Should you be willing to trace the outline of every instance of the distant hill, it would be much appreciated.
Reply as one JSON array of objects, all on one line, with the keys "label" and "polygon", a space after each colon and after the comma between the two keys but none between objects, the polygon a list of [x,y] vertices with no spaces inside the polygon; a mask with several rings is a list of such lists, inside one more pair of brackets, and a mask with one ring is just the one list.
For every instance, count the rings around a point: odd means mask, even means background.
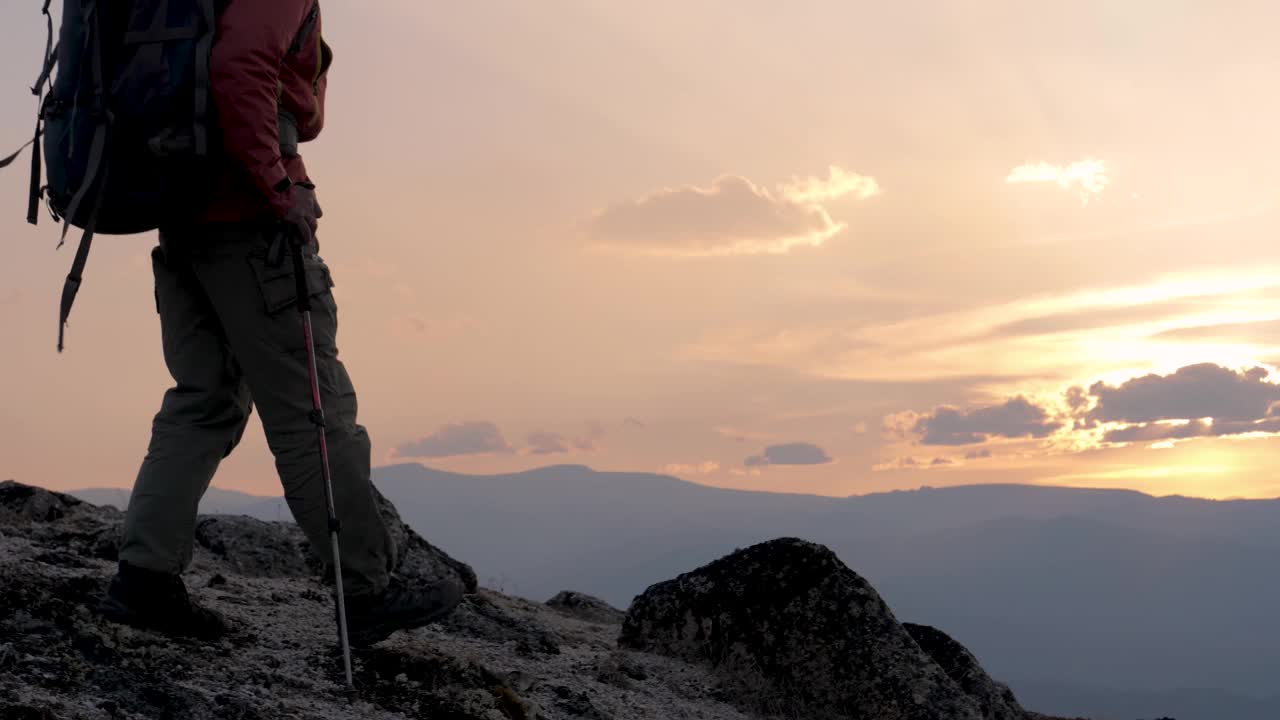
[{"label": "distant hill", "polygon": [[[1188,689],[1161,691],[1134,691],[1083,687],[1031,681],[1023,681],[1013,685],[1021,702],[1030,708],[1054,708],[1056,712],[1071,716],[1085,714],[1093,720],[1131,720],[1138,718],[1173,720],[1194,720],[1220,718],[1227,720],[1275,720],[1280,717],[1280,695],[1258,698],[1215,690]],[[1166,711],[1167,715],[1151,714],[1152,707],[1177,708],[1176,712]]]},{"label": "distant hill", "polygon": [[[207,514],[245,514],[269,520],[292,520],[282,497],[262,497],[218,488],[210,487],[200,503],[200,512]],[[122,510],[128,506],[130,490],[126,488],[90,488],[71,492],[74,496],[91,503],[102,506],[110,505]]]},{"label": "distant hill", "polygon": [[[1274,668],[1280,667],[1280,575],[1272,570],[1280,551],[1280,501],[1210,501],[1177,497],[1157,498],[1129,491],[990,485],[894,492],[844,498],[722,490],[653,474],[596,472],[584,466],[564,465],[505,475],[469,476],[409,464],[380,468],[374,480],[416,530],[474,566],[483,584],[541,601],[570,586],[624,607],[648,585],[747,545],[778,536],[797,536],[827,545],[878,588],[900,619],[936,625],[970,648],[992,673],[1055,704],[1027,703],[1044,712],[1088,714],[1064,699],[1089,696],[1096,711],[1118,708],[1117,720],[1166,716],[1187,720],[1254,720],[1249,711],[1202,716],[1181,688],[1217,688],[1219,701],[1235,696],[1241,708],[1275,690]],[[266,519],[288,518],[282,500],[222,492],[208,497],[201,510],[245,513]],[[1133,709],[1106,692],[1079,689],[1122,687],[1153,707]]]}]

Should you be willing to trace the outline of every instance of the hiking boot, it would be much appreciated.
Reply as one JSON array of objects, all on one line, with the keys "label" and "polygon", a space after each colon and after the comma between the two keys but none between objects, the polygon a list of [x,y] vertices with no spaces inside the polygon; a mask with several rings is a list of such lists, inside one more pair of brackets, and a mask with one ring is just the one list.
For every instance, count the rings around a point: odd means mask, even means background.
[{"label": "hiking boot", "polygon": [[230,628],[220,615],[193,602],[182,580],[178,575],[145,569],[120,561],[118,572],[112,579],[105,594],[100,599],[97,607],[98,613],[111,621],[160,632],[167,635],[189,637],[205,640],[217,640],[229,632]]},{"label": "hiking boot", "polygon": [[421,627],[448,616],[460,602],[463,594],[460,584],[448,579],[421,586],[410,586],[394,578],[387,589],[378,594],[347,596],[345,602],[347,617],[349,642],[354,647],[368,647],[386,638],[398,630]]}]

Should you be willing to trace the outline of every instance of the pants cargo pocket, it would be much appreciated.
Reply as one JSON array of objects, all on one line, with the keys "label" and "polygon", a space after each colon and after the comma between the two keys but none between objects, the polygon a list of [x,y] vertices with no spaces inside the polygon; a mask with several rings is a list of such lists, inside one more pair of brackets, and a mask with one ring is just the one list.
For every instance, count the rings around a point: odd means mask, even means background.
[{"label": "pants cargo pocket", "polygon": [[[264,311],[269,315],[274,315],[286,309],[296,307],[297,299],[297,285],[292,257],[285,255],[278,264],[268,261],[266,252],[259,254],[252,254],[247,258],[253,270],[262,294]],[[311,297],[318,298],[329,294],[334,285],[329,268],[317,255],[305,255],[304,262],[306,277],[306,287]]]},{"label": "pants cargo pocket", "polygon": [[[261,295],[264,329],[261,337],[268,345],[290,353],[302,353],[305,348],[297,311],[297,288],[293,257],[285,253],[276,259],[268,247],[251,253],[247,257]],[[312,334],[317,353],[317,361],[322,379],[327,377],[327,359],[336,356],[336,308],[331,291],[334,285],[329,268],[316,254],[303,254],[307,289],[312,299]]]}]

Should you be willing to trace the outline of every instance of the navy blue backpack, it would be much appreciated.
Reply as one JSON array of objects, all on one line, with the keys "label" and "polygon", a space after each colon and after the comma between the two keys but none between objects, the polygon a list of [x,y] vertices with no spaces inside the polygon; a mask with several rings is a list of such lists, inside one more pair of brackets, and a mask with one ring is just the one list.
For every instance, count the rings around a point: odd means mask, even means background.
[{"label": "navy blue backpack", "polygon": [[[82,230],[81,240],[63,290],[60,307],[58,351],[62,352],[65,326],[77,292],[94,234],[140,234],[188,217],[207,196],[219,140],[210,99],[209,66],[218,13],[225,0],[64,0],[57,44],[54,40],[51,0],[44,0],[42,12],[47,17],[48,37],[43,65],[32,91],[40,100],[32,153],[30,193],[27,220],[36,225],[42,197],[55,221],[63,222],[61,246],[71,225]],[[318,12],[318,1],[298,34],[305,37]],[[25,147],[0,161],[0,169],[11,164]],[[41,183],[42,158],[47,181]]]}]

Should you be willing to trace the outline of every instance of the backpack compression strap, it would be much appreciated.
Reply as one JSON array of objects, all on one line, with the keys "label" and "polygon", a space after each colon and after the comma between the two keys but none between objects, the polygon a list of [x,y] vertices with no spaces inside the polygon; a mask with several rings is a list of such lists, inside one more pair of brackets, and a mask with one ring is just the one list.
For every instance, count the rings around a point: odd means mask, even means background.
[{"label": "backpack compression strap", "polygon": [[9,166],[27,147],[32,145],[36,142],[36,138],[34,138],[25,143],[10,155],[0,160],[0,169],[3,169]]},{"label": "backpack compression strap", "polygon": [[106,172],[105,153],[109,120],[105,109],[101,39],[101,25],[97,15],[96,0],[86,0],[84,14],[92,19],[93,25],[87,34],[86,43],[92,46],[89,54],[94,85],[96,126],[89,154],[86,177],[74,195],[65,214],[61,240],[58,247],[64,244],[71,220],[75,217],[87,195],[92,194],[92,204],[72,266],[64,284],[60,307],[57,352],[63,352],[65,329],[71,309],[81,284],[83,274],[101,206]]}]

